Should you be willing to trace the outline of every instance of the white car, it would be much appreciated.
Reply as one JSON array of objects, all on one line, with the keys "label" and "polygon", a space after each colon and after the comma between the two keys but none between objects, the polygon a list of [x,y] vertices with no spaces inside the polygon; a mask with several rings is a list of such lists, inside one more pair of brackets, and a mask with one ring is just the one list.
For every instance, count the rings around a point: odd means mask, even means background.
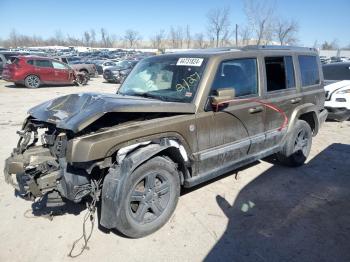
[{"label": "white car", "polygon": [[328,64],[323,66],[323,71],[326,85],[325,86],[325,92],[326,96],[325,107],[328,111],[328,118],[333,120],[342,121],[346,120],[350,118],[350,62],[340,63]]}]

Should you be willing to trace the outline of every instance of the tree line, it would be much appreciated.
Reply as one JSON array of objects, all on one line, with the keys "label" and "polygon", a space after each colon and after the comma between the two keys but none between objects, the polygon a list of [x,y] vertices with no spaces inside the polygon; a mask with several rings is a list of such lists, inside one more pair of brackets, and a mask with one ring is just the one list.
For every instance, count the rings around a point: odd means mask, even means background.
[{"label": "tree line", "polygon": [[[10,33],[7,39],[0,40],[0,46],[11,47],[48,46],[54,45],[71,46],[83,46],[105,48],[119,47],[122,48],[153,48],[157,49],[172,48],[201,48],[231,46],[242,46],[251,44],[256,45],[268,44],[291,45],[298,43],[298,39],[299,25],[297,21],[291,18],[285,18],[276,13],[276,6],[272,2],[259,0],[245,0],[244,5],[244,13],[246,18],[246,22],[242,24],[238,24],[232,23],[230,7],[215,8],[208,11],[206,15],[206,29],[202,32],[192,32],[190,25],[180,26],[171,26],[167,29],[161,29],[145,39],[137,30],[131,29],[127,29],[124,34],[119,36],[110,33],[104,28],[86,30],[78,37],[67,34],[63,34],[59,29],[50,38],[44,38],[36,35],[30,36],[21,34],[13,29]],[[314,46],[324,49],[334,49],[339,48],[335,40],[331,42],[324,41],[320,46],[316,40]]]}]

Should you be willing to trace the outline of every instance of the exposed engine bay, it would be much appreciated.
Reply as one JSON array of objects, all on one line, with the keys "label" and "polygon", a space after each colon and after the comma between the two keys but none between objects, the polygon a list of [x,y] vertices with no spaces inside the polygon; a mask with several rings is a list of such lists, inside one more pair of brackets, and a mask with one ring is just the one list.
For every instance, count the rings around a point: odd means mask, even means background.
[{"label": "exposed engine bay", "polygon": [[92,183],[86,170],[82,168],[74,168],[67,163],[65,157],[67,145],[67,140],[69,135],[66,131],[57,129],[54,125],[38,121],[34,119],[28,119],[22,130],[17,132],[19,139],[16,147],[13,151],[10,157],[6,160],[5,171],[5,177],[6,181],[14,186],[21,197],[32,200],[38,197],[43,197],[46,193],[48,197],[48,205],[59,205],[63,203],[63,198],[76,202],[80,202],[82,198],[90,193]]}]

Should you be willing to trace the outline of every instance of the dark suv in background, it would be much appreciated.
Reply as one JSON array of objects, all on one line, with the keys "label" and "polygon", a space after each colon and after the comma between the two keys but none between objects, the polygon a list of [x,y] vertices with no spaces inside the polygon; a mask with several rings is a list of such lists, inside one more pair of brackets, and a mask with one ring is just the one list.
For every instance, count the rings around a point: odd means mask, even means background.
[{"label": "dark suv in background", "polygon": [[108,82],[117,83],[122,83],[134,67],[138,62],[139,61],[131,60],[127,60],[123,61],[117,62],[115,66],[108,67],[103,71],[103,75],[104,79]]}]

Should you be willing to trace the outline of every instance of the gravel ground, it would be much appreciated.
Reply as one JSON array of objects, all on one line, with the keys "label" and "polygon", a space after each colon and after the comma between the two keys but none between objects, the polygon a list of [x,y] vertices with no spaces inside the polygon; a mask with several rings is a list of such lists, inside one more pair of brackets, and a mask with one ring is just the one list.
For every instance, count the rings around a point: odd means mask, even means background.
[{"label": "gravel ground", "polygon": [[[0,261],[169,261],[350,261],[350,121],[340,123],[327,121],[316,138],[314,138],[311,154],[305,166],[293,169],[280,166],[272,160],[259,161],[233,174],[228,174],[222,178],[183,193],[174,214],[168,223],[159,231],[147,237],[136,240],[124,238],[113,232],[107,232],[95,226],[88,250],[75,260],[67,257],[73,241],[81,235],[83,217],[86,211],[82,205],[71,206],[63,215],[57,216],[52,220],[42,217],[25,216],[25,211],[30,209],[32,203],[16,197],[12,188],[4,182],[4,178],[0,175]],[[87,91],[115,92],[117,85],[104,83],[100,77],[89,82],[87,87],[47,87],[34,90],[15,87],[11,84],[0,80],[0,170],[17,141],[15,131],[19,130],[29,108],[43,101],[65,94]]]}]

